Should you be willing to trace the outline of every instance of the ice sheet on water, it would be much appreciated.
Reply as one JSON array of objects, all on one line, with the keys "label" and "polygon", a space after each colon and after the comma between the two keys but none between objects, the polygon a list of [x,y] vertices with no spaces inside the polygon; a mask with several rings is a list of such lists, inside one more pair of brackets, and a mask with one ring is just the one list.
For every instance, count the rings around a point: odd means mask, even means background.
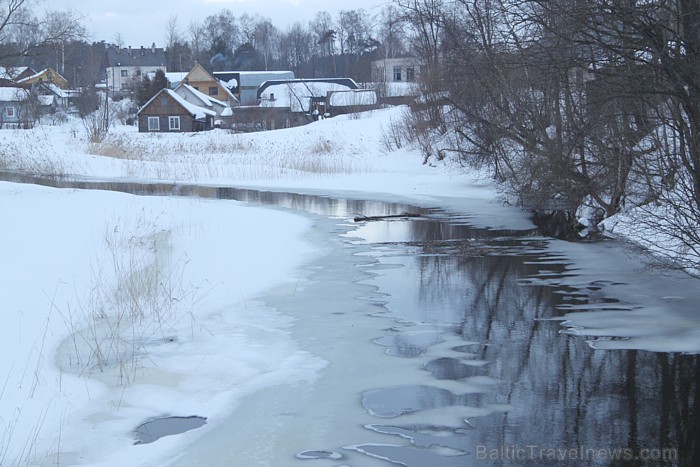
[{"label": "ice sheet on water", "polygon": [[583,245],[553,241],[552,249],[563,254],[577,265],[575,274],[557,279],[558,283],[578,292],[572,293],[578,298],[559,308],[566,312],[562,325],[566,328],[563,332],[588,338],[590,346],[597,349],[632,349],[662,352],[700,353],[700,290],[697,286],[697,280],[679,271],[661,270],[648,268],[643,257],[632,251],[626,251],[617,241]]}]

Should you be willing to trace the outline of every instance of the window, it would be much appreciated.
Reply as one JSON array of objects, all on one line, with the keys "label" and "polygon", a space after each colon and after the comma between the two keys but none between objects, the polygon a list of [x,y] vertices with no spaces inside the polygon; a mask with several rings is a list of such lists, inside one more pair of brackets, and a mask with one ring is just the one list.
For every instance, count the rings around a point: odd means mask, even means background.
[{"label": "window", "polygon": [[167,97],[161,97],[161,106],[164,107],[164,108],[168,106],[168,101]]},{"label": "window", "polygon": [[406,81],[415,81],[415,69],[413,66],[410,66],[406,67]]},{"label": "window", "polygon": [[399,66],[393,68],[394,81],[402,81],[402,71],[401,67],[397,67]]},{"label": "window", "polygon": [[155,116],[149,116],[148,119],[148,131],[159,131],[160,129],[159,121],[159,117]]},{"label": "window", "polygon": [[123,78],[128,78],[128,70],[121,70],[120,72],[120,76]]},{"label": "window", "polygon": [[141,75],[141,71],[140,69],[136,69],[135,71],[135,75],[138,77],[142,76]]},{"label": "window", "polygon": [[209,87],[209,96],[218,95],[218,88],[216,87]]},{"label": "window", "polygon": [[16,116],[16,111],[15,107],[11,106],[7,107],[6,108],[6,116],[12,118]]},{"label": "window", "polygon": [[180,117],[178,116],[170,116],[169,119],[169,130],[174,131],[179,131],[180,129]]}]

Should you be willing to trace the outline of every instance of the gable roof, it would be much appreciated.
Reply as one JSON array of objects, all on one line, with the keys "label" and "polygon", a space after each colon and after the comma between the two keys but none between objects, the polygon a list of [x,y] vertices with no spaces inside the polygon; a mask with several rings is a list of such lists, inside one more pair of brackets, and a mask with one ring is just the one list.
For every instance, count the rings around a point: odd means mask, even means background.
[{"label": "gable roof", "polygon": [[57,85],[53,83],[42,82],[35,84],[36,88],[33,88],[41,95],[43,92],[43,95],[54,95],[60,98],[68,98],[68,93]]},{"label": "gable roof", "polygon": [[228,105],[227,103],[220,100],[207,95],[198,90],[186,83],[183,82],[175,88],[175,93],[181,88],[185,89],[195,96],[198,99],[207,107],[212,107],[216,104],[226,108]]},{"label": "gable roof", "polygon": [[200,63],[196,63],[183,79],[182,82],[188,84],[191,82],[199,83],[200,82],[211,82],[223,90],[229,100],[238,102],[238,100],[226,84],[226,83],[217,78],[202,65]]},{"label": "gable roof", "polygon": [[154,43],[150,48],[144,48],[143,45],[140,49],[109,47],[106,52],[107,60],[107,68],[114,67],[159,67],[166,68],[166,56],[164,48],[156,48]]},{"label": "gable roof", "polygon": [[25,66],[23,67],[0,67],[0,79],[3,79],[13,81],[21,78],[26,75],[31,75],[37,73],[30,67]]},{"label": "gable roof", "polygon": [[145,104],[141,107],[137,113],[137,116],[157,98],[162,94],[165,93],[191,114],[196,119],[202,119],[206,116],[216,116],[216,112],[190,103],[185,100],[171,89],[162,89]]}]

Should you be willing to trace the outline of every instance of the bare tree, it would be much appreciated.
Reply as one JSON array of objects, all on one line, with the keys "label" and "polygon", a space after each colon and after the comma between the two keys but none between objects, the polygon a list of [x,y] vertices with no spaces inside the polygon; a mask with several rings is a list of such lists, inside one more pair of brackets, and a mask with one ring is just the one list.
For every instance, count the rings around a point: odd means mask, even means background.
[{"label": "bare tree", "polygon": [[308,62],[312,55],[313,45],[313,38],[311,32],[299,22],[296,22],[283,34],[279,43],[279,54],[281,63],[284,67],[293,70],[297,76],[302,75],[301,71],[303,66]]},{"label": "bare tree", "polygon": [[204,21],[203,25],[204,31],[204,45],[214,61],[225,67],[225,61],[230,59],[236,49],[240,44],[240,31],[237,20],[232,12],[227,9],[223,9],[217,14],[208,16]]},{"label": "bare tree", "polygon": [[165,44],[168,49],[172,48],[177,43],[183,41],[182,35],[179,24],[178,20],[178,16],[175,14],[171,14],[165,24]]},{"label": "bare tree", "polygon": [[407,48],[406,44],[407,40],[406,33],[406,28],[407,24],[399,8],[394,5],[390,4],[382,8],[379,19],[379,31],[378,38],[381,43],[385,58],[393,58],[402,53],[406,52]]},{"label": "bare tree", "polygon": [[[4,47],[0,53],[0,62],[10,59],[32,55],[45,48],[57,48],[61,51],[67,41],[83,38],[86,31],[80,24],[81,17],[75,12],[48,12],[42,17],[35,16],[33,12],[35,7],[38,2],[34,0],[0,0],[0,44],[12,47]],[[63,67],[64,60],[59,52],[59,68]]]},{"label": "bare tree", "polygon": [[356,10],[341,10],[338,16],[338,36],[340,43],[342,53],[359,54],[362,50],[363,46],[371,36],[371,23],[369,15],[364,9],[358,9]]},{"label": "bare tree", "polygon": [[336,27],[330,14],[326,11],[317,12],[313,20],[310,23],[310,29],[313,31],[320,56],[330,56],[335,53]]},{"label": "bare tree", "polygon": [[205,49],[205,32],[204,27],[201,23],[194,21],[189,23],[188,32],[189,44],[192,50],[192,53],[196,61],[202,61],[203,53]]}]

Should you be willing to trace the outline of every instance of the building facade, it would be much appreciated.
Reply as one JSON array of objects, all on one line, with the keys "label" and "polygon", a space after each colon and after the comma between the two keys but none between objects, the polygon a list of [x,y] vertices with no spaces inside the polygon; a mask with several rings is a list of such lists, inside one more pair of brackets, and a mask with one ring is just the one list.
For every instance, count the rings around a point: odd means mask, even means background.
[{"label": "building facade", "polygon": [[155,72],[160,69],[167,73],[165,49],[160,48],[156,48],[154,43],[150,48],[141,47],[140,49],[108,47],[106,52],[107,56],[107,62],[106,75],[108,90],[117,92],[130,89],[135,81],[140,81],[144,75]]}]

